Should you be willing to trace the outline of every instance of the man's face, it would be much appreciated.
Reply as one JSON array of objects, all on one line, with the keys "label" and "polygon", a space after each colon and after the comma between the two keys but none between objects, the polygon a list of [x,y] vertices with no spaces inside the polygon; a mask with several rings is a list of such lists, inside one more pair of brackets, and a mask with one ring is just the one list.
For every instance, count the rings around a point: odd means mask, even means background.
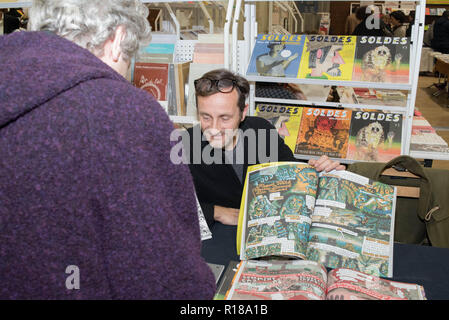
[{"label": "man's face", "polygon": [[248,104],[245,108],[243,112],[241,112],[237,104],[238,100],[238,93],[235,88],[229,93],[222,93],[220,92],[207,97],[197,96],[198,116],[203,133],[210,145],[215,148],[220,148],[231,149],[234,147],[237,130],[239,128],[240,122],[244,120],[248,109]]}]

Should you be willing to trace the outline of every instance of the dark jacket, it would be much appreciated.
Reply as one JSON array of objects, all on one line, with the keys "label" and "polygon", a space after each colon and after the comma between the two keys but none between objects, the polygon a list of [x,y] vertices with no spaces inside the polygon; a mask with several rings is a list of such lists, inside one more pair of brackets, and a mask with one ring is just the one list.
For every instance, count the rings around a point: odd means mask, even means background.
[{"label": "dark jacket", "polygon": [[[226,164],[222,156],[222,164],[206,164],[202,157],[200,163],[195,164],[194,155],[202,153],[209,144],[202,134],[199,125],[188,130],[190,141],[190,153],[188,157],[190,161],[189,167],[192,174],[198,198],[208,224],[211,228],[214,222],[214,205],[217,205],[230,208],[240,208],[243,189],[243,185],[237,176],[231,164]],[[248,143],[248,140],[244,139],[244,156],[243,177],[245,177],[249,165],[276,161],[298,161],[293,155],[292,151],[276,133],[275,138],[278,146],[274,153],[270,153],[270,134],[264,136],[256,134],[256,143]],[[239,127],[243,133],[247,133],[252,130],[256,132],[261,132],[265,130],[276,130],[267,120],[257,117],[246,117]],[[195,147],[194,142],[194,130],[196,130],[196,137],[201,137],[201,143]],[[213,151],[219,152],[219,150],[214,149]],[[197,150],[199,146],[201,150]]]},{"label": "dark jacket", "polygon": [[364,20],[357,25],[352,34],[352,35],[361,36],[389,36],[385,23],[381,20],[380,19],[379,28],[375,28],[371,25],[372,21],[367,19],[372,19],[370,18],[365,18]]},{"label": "dark jacket", "polygon": [[[0,299],[211,299],[215,290],[215,281],[211,271],[200,255],[201,243],[193,183],[187,165],[173,165],[170,159],[172,123],[158,103],[146,92],[136,88],[90,52],[69,41],[46,32],[20,32],[0,37],[0,112]],[[76,271],[68,266],[75,266],[79,269],[80,290],[68,290],[66,281],[75,285]]]},{"label": "dark jacket", "polygon": [[434,50],[442,53],[449,54],[449,19],[444,16],[435,21],[433,34],[433,38],[431,43]]}]

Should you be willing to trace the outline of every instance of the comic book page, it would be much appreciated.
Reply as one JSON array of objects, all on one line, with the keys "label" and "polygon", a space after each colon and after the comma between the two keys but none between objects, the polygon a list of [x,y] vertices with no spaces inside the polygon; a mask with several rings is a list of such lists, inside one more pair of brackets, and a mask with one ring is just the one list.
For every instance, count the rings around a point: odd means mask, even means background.
[{"label": "comic book page", "polygon": [[296,145],[294,150],[294,154],[311,155],[317,156],[326,155],[335,158],[346,158],[349,137],[349,133],[351,117],[351,109],[331,109],[306,107],[303,111],[300,128],[297,137]]},{"label": "comic book page", "polygon": [[247,261],[242,261],[238,271],[235,276],[233,284],[226,298],[228,300],[324,300],[326,291],[327,273],[326,269],[321,265],[313,261],[297,260],[293,261],[289,260],[280,261],[282,260],[260,261],[251,260]]},{"label": "comic book page", "polygon": [[303,48],[304,40],[304,35],[291,35],[269,34],[259,34],[256,41],[248,67],[246,75],[281,77],[285,77],[296,78]]},{"label": "comic book page", "polygon": [[352,78],[354,59],[357,36],[333,36],[311,35],[307,35],[305,41],[304,47],[299,70],[297,77],[301,79],[317,79],[340,80],[351,80]]},{"label": "comic book page", "polygon": [[417,284],[404,283],[388,280],[373,276],[350,269],[340,268],[329,271],[328,282],[327,295],[326,299],[331,300],[426,300],[425,292],[423,287]]},{"label": "comic book page", "polygon": [[307,252],[307,259],[317,261],[330,268],[346,267],[376,276],[391,277],[393,268],[394,219],[396,202],[396,189],[390,186],[347,171],[333,171],[329,173],[320,173],[318,192],[309,237],[309,244]]},{"label": "comic book page", "polygon": [[409,38],[405,37],[386,37],[364,36],[357,36],[357,43],[352,81],[359,81],[380,82],[389,83],[409,83],[409,67],[410,51]]},{"label": "comic book page", "polygon": [[357,111],[353,110],[352,115],[349,140],[347,158],[353,160],[358,160],[380,162],[387,162],[401,154],[401,144],[403,115],[399,113],[376,111]]},{"label": "comic book page", "polygon": [[294,152],[296,141],[296,139],[300,125],[302,112],[302,107],[293,105],[283,105],[273,104],[257,103],[255,110],[255,116],[263,118],[269,121],[276,129],[279,135],[284,141],[287,146]]},{"label": "comic book page", "polygon": [[311,217],[314,207],[317,188],[317,172],[313,167],[303,163],[291,162],[279,162],[250,166],[248,170],[242,200],[237,242],[241,260],[246,260],[269,256],[284,256],[304,258],[306,252],[309,229],[312,221]]}]

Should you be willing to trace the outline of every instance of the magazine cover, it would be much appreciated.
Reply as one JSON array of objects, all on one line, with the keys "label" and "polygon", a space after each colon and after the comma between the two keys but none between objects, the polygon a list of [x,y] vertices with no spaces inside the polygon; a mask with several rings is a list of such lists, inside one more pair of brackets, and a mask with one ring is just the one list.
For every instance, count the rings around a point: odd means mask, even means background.
[{"label": "magazine cover", "polygon": [[303,79],[309,78],[314,79],[343,80],[351,80],[352,78],[354,59],[357,36],[332,36],[308,35],[306,37],[298,75],[297,77]]},{"label": "magazine cover", "polygon": [[302,111],[302,107],[298,106],[281,105],[271,104],[267,104],[257,103],[255,110],[255,116],[263,118],[267,120],[276,128],[279,135],[284,141],[287,146],[294,152],[296,140],[300,126]]},{"label": "magazine cover", "polygon": [[401,154],[402,124],[403,118],[402,114],[396,113],[391,113],[379,111],[353,111],[352,115],[347,159],[380,162],[386,162]]},{"label": "magazine cover", "polygon": [[259,34],[254,47],[246,75],[264,76],[296,78],[301,57],[304,41],[304,36],[300,35]]},{"label": "magazine cover", "polygon": [[409,83],[409,61],[410,55],[409,38],[405,37],[389,37],[359,36],[357,39],[357,44],[355,57],[354,70],[352,80],[357,81],[381,82],[394,83]]},{"label": "magazine cover", "polygon": [[136,62],[134,68],[134,75],[133,82],[136,87],[143,89],[151,94],[159,101],[167,101],[167,89],[169,74],[169,65],[167,64],[152,63],[140,62]]},{"label": "magazine cover", "polygon": [[296,154],[320,156],[325,155],[336,158],[346,158],[348,145],[351,116],[352,111],[348,109],[332,109],[307,107],[303,109],[303,114],[294,152]]}]

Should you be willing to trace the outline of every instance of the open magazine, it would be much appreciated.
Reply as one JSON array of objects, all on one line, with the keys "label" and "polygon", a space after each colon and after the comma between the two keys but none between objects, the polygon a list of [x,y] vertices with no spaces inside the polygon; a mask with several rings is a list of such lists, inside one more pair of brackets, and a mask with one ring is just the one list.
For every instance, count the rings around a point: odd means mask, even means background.
[{"label": "open magazine", "polygon": [[243,192],[237,236],[237,249],[241,260],[249,260],[263,257],[278,256],[316,261],[329,268],[348,268],[382,277],[391,277],[393,273],[394,218],[396,198],[396,188],[347,171],[334,171],[327,173],[319,173],[311,166],[304,163],[292,162],[279,162],[249,166]]},{"label": "open magazine", "polygon": [[426,300],[424,288],[417,284],[409,284],[384,279],[354,270],[343,268],[334,269],[329,272],[320,264],[316,262],[303,260],[265,261],[258,261],[250,260],[241,262],[237,272],[234,277],[232,286],[226,295],[226,299],[235,300],[326,300]]}]

